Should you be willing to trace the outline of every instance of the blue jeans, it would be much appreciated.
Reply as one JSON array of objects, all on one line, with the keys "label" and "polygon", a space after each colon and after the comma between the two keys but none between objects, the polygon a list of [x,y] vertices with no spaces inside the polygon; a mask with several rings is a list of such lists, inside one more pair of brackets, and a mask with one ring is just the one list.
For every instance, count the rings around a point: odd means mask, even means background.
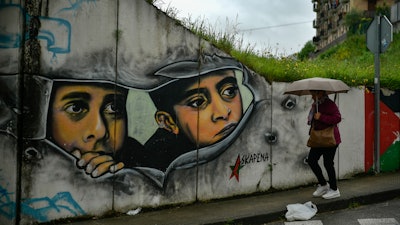
[{"label": "blue jeans", "polygon": [[327,182],[323,175],[321,168],[318,163],[318,161],[322,155],[323,157],[323,163],[329,179],[330,188],[334,190],[337,190],[337,186],[336,175],[334,165],[334,159],[336,151],[336,150],[338,146],[334,146],[336,147],[320,148],[311,148],[309,152],[308,159],[308,163],[311,169],[317,178],[320,185],[326,185]]}]

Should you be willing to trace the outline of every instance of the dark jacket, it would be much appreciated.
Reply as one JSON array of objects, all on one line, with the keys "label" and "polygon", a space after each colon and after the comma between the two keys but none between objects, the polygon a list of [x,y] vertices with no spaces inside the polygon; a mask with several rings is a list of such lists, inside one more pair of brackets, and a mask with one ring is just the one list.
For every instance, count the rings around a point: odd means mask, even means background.
[{"label": "dark jacket", "polygon": [[176,158],[185,153],[196,149],[196,145],[192,143],[189,139],[182,135],[176,135],[162,128],[158,128],[156,132],[152,136],[144,145],[146,154],[150,156],[146,162],[146,166],[149,167],[158,169],[165,172],[168,167]]},{"label": "dark jacket", "polygon": [[322,102],[323,103],[318,104],[318,110],[321,114],[319,120],[317,120],[313,119],[314,129],[317,130],[321,130],[326,128],[332,125],[334,125],[334,134],[336,142],[338,145],[341,143],[341,139],[339,130],[337,126],[338,123],[341,122],[341,114],[337,106],[331,99],[327,98]]}]

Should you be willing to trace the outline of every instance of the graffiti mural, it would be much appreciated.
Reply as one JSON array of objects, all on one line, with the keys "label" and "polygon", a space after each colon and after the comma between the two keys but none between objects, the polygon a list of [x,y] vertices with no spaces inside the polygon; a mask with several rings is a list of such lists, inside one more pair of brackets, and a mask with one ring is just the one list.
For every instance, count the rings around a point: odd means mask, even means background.
[{"label": "graffiti mural", "polygon": [[135,162],[129,162],[129,156],[130,152],[141,152],[143,147],[139,142],[132,138],[127,138],[127,117],[125,108],[127,91],[122,89],[117,89],[112,85],[93,83],[63,82],[54,82],[52,89],[52,98],[49,106],[47,138],[63,149],[77,158],[76,164],[79,168],[84,169],[87,174],[94,178],[98,177],[109,171],[116,172],[124,167],[123,160],[127,164],[135,165]]},{"label": "graffiti mural", "polygon": [[[44,222],[59,218],[101,214],[115,208],[122,210],[135,206],[171,204],[178,195],[178,201],[189,201],[196,195],[188,194],[188,200],[181,194],[191,192],[191,187],[186,188],[179,194],[169,190],[187,179],[176,178],[176,174],[212,162],[225,152],[239,137],[256,106],[255,92],[250,82],[252,75],[247,68],[237,61],[209,45],[200,55],[198,38],[193,35],[181,38],[187,43],[168,40],[164,48],[143,47],[154,36],[152,43],[157,43],[160,39],[151,32],[141,33],[147,40],[138,41],[137,26],[142,26],[142,20],[128,23],[124,20],[117,24],[116,13],[131,15],[134,10],[138,16],[152,7],[143,1],[137,2],[123,1],[119,3],[85,0],[54,3],[50,1],[40,2],[32,1],[25,5],[12,1],[0,1],[0,13],[20,20],[0,20],[0,45],[2,58],[0,62],[1,107],[0,128],[3,135],[1,141],[8,162],[1,166],[2,171],[16,171],[11,168],[21,162],[21,173],[6,178],[0,184],[7,189],[3,206],[5,220],[15,220],[20,213],[22,221]],[[16,204],[18,198],[25,199],[19,213]],[[21,59],[25,62],[22,74],[18,66]],[[147,20],[151,25],[162,26],[160,22]],[[63,211],[59,201],[69,202]],[[21,176],[22,183],[16,183],[16,176]],[[86,191],[81,187],[90,187],[95,191]],[[15,186],[22,186],[20,194]],[[106,204],[95,204],[106,200]],[[154,13],[146,13],[147,18]],[[57,214],[52,210],[64,212]]]},{"label": "graffiti mural", "polygon": [[[52,93],[46,99],[42,99],[42,105],[48,106],[48,111],[42,110],[36,113],[40,120],[46,124],[46,139],[55,145],[60,150],[66,152],[75,158],[77,167],[94,179],[108,173],[115,173],[124,168],[134,168],[138,170],[142,168],[158,170],[151,179],[159,179],[160,172],[166,173],[170,170],[182,168],[188,168],[210,161],[226,150],[235,139],[242,129],[254,106],[254,102],[251,91],[245,82],[248,76],[247,71],[240,63],[230,58],[224,58],[216,55],[210,56],[206,55],[202,58],[203,62],[199,68],[197,59],[176,62],[163,67],[155,72],[153,76],[161,76],[165,78],[159,87],[149,90],[142,90],[149,98],[140,104],[153,104],[154,111],[145,113],[153,119],[156,127],[146,126],[149,131],[155,130],[147,140],[140,142],[133,137],[136,133],[129,130],[135,130],[134,123],[129,124],[130,116],[136,114],[133,107],[127,112],[127,101],[129,88],[111,82],[90,80],[57,79],[51,80],[38,77],[32,78],[30,96],[36,95],[41,98],[43,91],[33,91],[48,88],[45,92]],[[39,131],[31,137],[38,138],[43,131]],[[163,176],[159,183],[163,183]]]},{"label": "graffiti mural", "polygon": [[[201,59],[204,63],[198,66],[199,59],[178,61],[159,68],[151,75],[162,77],[160,85],[155,88],[147,90],[137,90],[111,81],[101,80],[61,79],[50,79],[43,76],[30,75],[24,79],[25,99],[36,99],[24,102],[24,127],[23,136],[26,140],[23,149],[25,162],[36,164],[40,167],[48,165],[45,161],[59,161],[57,166],[66,165],[54,157],[45,156],[50,152],[54,152],[65,161],[70,160],[71,166],[95,180],[99,179],[110,183],[133,176],[138,172],[151,181],[152,185],[160,189],[164,188],[171,171],[191,168],[211,161],[223,153],[238,136],[252,113],[255,104],[252,89],[246,82],[248,78],[248,70],[235,60],[215,55],[204,55]],[[21,214],[40,222],[45,222],[54,218],[84,215],[84,210],[79,207],[79,203],[73,201],[74,196],[67,192],[60,192],[50,198],[35,197],[25,201],[21,210]],[[18,139],[17,128],[13,125],[18,114],[16,99],[11,99],[13,91],[2,93],[2,102],[5,106],[1,125],[2,131]],[[134,138],[137,123],[130,123],[131,117],[140,104],[152,105],[153,110],[144,112],[150,117],[142,120],[152,121],[153,125],[146,126],[149,137],[140,141]],[[18,87],[18,77],[0,76],[1,83],[8,87]],[[8,210],[4,206],[15,207],[10,198],[3,206],[5,218],[14,219],[14,210]],[[130,181],[126,181],[115,189],[125,194],[135,194],[129,189]],[[52,210],[60,211],[62,207],[57,205],[57,201],[68,201],[72,207],[62,205],[69,214],[64,212],[58,216]],[[136,104],[132,94],[145,96],[146,100]],[[49,206],[41,208],[34,207],[40,202]],[[244,165],[250,160],[241,160]],[[239,181],[238,170],[235,178]]]},{"label": "graffiti mural", "polygon": [[[383,89],[380,94],[380,109],[381,107],[380,122],[380,163],[381,171],[393,171],[400,168],[400,126],[400,105],[399,101],[400,91],[391,91]],[[365,96],[366,105],[365,106],[366,122],[365,120],[366,127],[365,132],[366,136],[365,161],[365,171],[367,172],[373,170],[374,162],[374,97],[374,93],[367,89]]]},{"label": "graffiti mural", "polygon": [[156,108],[154,117],[158,127],[155,132],[145,144],[146,152],[152,155],[153,160],[147,163],[152,167],[163,171],[180,167],[186,167],[192,164],[206,162],[212,159],[226,149],[234,137],[228,138],[231,134],[235,135],[241,128],[247,116],[251,111],[253,105],[249,104],[254,99],[247,99],[245,108],[240,89],[247,88],[237,80],[247,80],[247,71],[240,64],[229,58],[223,58],[215,56],[204,56],[200,69],[197,61],[182,61],[171,64],[155,72],[155,76],[164,76],[174,79],[149,92],[151,98]]}]

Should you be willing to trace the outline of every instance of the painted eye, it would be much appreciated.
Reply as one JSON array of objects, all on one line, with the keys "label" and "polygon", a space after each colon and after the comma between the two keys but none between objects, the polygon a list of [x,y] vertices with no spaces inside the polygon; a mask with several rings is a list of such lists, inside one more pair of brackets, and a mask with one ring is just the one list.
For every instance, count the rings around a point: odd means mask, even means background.
[{"label": "painted eye", "polygon": [[114,104],[114,102],[107,103],[104,107],[103,111],[105,115],[112,115],[118,117],[116,118],[121,118],[125,113],[125,109],[123,104],[117,102],[117,104]]},{"label": "painted eye", "polygon": [[194,98],[187,103],[188,106],[195,108],[200,108],[204,106],[205,104],[206,106],[206,101],[207,103],[206,99],[205,99],[202,97],[196,97]]},{"label": "painted eye", "polygon": [[281,105],[284,109],[291,110],[295,108],[297,103],[296,99],[290,96],[286,97],[281,103]]},{"label": "painted eye", "polygon": [[84,112],[87,111],[87,108],[84,103],[77,102],[73,102],[69,104],[65,107],[64,111],[65,110],[67,113],[72,114],[79,114]]},{"label": "painted eye", "polygon": [[230,99],[234,98],[237,94],[238,92],[238,87],[232,84],[231,84],[224,86],[221,91],[221,96],[222,96],[226,99]]},{"label": "painted eye", "polygon": [[235,91],[238,90],[234,87],[231,87],[226,89],[222,92],[223,97],[224,96],[226,96],[231,98],[235,97],[237,92]]},{"label": "painted eye", "polygon": [[119,94],[115,95],[111,95],[111,94],[106,96],[102,105],[102,113],[103,115],[116,116],[117,118],[121,118],[121,117],[126,115],[126,98],[122,95]]},{"label": "painted eye", "polygon": [[116,106],[114,104],[110,103],[106,105],[104,109],[104,112],[108,114],[114,114],[118,112],[118,110]]},{"label": "painted eye", "polygon": [[85,102],[79,101],[71,101],[65,105],[63,109],[64,111],[68,116],[71,120],[78,121],[83,118],[84,118],[88,111],[89,111],[89,107],[88,106]]}]

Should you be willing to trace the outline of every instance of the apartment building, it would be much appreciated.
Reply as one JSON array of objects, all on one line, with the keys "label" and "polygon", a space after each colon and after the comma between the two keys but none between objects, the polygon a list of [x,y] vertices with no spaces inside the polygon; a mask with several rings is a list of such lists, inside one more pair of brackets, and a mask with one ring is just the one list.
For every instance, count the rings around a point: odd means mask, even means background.
[{"label": "apartment building", "polygon": [[395,5],[396,0],[312,0],[313,4],[313,9],[316,14],[316,18],[313,22],[313,26],[316,30],[316,36],[313,37],[313,43],[315,44],[317,52],[321,52],[328,48],[345,40],[348,29],[345,23],[345,15],[353,9],[364,14],[364,16],[374,18],[377,7],[390,7]]}]

